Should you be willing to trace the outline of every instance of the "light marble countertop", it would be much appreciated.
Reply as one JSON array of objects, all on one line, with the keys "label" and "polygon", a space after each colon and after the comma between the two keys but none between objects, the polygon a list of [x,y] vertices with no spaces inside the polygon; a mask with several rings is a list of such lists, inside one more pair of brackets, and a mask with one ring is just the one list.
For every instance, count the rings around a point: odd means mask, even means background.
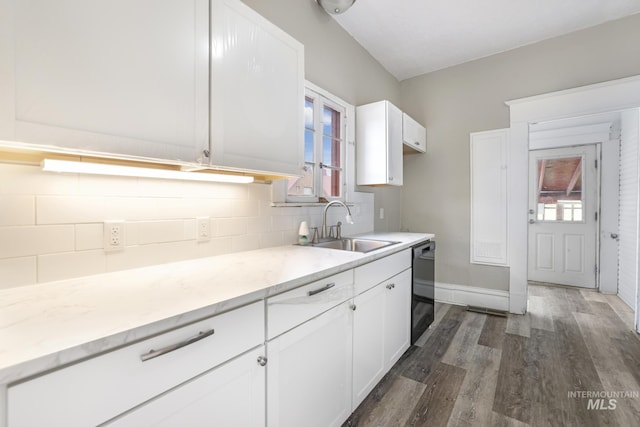
[{"label": "light marble countertop", "polygon": [[0,291],[0,385],[5,384],[116,348],[149,336],[237,307],[256,301],[397,252],[434,237],[434,234],[412,233],[377,233],[358,236],[401,242],[394,245],[364,254],[338,250],[290,245],[224,255],[22,287]]}]

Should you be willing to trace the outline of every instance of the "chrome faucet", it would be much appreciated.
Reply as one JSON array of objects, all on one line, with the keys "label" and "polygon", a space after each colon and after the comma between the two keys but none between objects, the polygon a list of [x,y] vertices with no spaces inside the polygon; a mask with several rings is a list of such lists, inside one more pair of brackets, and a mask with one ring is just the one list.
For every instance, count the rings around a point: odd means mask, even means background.
[{"label": "chrome faucet", "polygon": [[341,205],[347,210],[346,223],[353,224],[352,216],[349,208],[344,202],[337,200],[332,200],[325,205],[323,212],[323,220],[321,230],[321,234],[320,238],[324,240],[327,236],[326,227],[326,219],[327,211],[329,207],[335,204]]}]

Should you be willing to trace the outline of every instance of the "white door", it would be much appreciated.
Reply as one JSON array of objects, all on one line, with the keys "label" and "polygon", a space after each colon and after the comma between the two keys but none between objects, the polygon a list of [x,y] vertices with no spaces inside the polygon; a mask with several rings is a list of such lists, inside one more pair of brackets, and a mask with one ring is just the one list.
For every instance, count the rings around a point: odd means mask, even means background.
[{"label": "white door", "polygon": [[320,427],[341,426],[351,413],[352,373],[352,304],[349,300],[287,332],[267,343],[267,425],[271,427]]},{"label": "white door", "polygon": [[534,281],[593,288],[597,286],[597,246],[598,184],[596,158],[597,148],[594,144],[583,146],[530,151],[529,180],[529,236],[528,279]]}]

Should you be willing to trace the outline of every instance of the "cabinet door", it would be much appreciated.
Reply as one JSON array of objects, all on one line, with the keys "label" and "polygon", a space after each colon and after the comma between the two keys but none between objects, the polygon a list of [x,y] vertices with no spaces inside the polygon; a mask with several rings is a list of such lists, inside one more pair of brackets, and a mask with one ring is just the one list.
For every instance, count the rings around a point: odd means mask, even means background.
[{"label": "cabinet door", "polygon": [[347,301],[267,343],[268,366],[267,403],[268,425],[272,427],[326,426],[339,426],[347,419],[351,412],[352,340],[352,319],[351,302]]},{"label": "cabinet door", "polygon": [[212,33],[211,104],[211,131],[212,163],[219,166],[296,175],[301,175],[302,156],[304,97],[304,50],[301,44],[238,0],[213,0],[211,13]]},{"label": "cabinet door", "polygon": [[409,347],[410,343],[411,321],[411,290],[412,270],[408,269],[383,283],[386,293],[385,301],[384,318],[385,364],[389,370]]},{"label": "cabinet door", "polygon": [[264,355],[264,345],[237,358],[143,405],[104,425],[123,427],[129,426],[133,427],[150,426],[166,427],[197,426],[236,426],[240,427],[263,426],[265,422],[265,377],[266,369],[258,364],[258,358]]},{"label": "cabinet door", "polygon": [[386,372],[386,367],[384,349],[384,338],[385,326],[384,313],[386,304],[387,290],[384,286],[378,285],[354,298],[355,311],[354,311],[353,323],[353,409],[358,406],[382,378]]},{"label": "cabinet door", "polygon": [[384,184],[401,186],[403,182],[402,133],[402,112],[394,105],[387,101],[381,101],[357,107],[356,114],[356,158],[357,162],[356,179],[358,185],[377,185]]},{"label": "cabinet door", "polygon": [[403,125],[403,142],[406,147],[410,147],[410,150],[405,150],[405,152],[420,152],[424,153],[426,150],[426,129],[421,124],[405,113],[402,114]]},{"label": "cabinet door", "polygon": [[402,138],[402,113],[400,109],[391,103],[387,103],[388,113],[388,137],[388,185],[403,186],[403,153],[402,149],[403,145]]},{"label": "cabinet door", "polygon": [[40,0],[1,0],[0,5],[0,101],[0,139],[45,145],[65,149],[174,160],[195,161],[208,146],[209,36],[208,0],[68,0],[62,1]]}]

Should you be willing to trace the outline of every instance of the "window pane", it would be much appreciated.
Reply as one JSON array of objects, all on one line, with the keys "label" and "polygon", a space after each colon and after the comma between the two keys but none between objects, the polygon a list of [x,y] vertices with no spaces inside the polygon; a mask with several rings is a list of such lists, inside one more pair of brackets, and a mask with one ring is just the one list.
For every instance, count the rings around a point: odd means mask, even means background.
[{"label": "window pane", "polygon": [[304,176],[297,178],[290,178],[288,182],[288,195],[297,196],[313,196],[313,192],[314,170],[313,165],[309,165],[307,164],[304,172]]},{"label": "window pane", "polygon": [[322,193],[323,197],[341,197],[340,186],[340,176],[341,172],[337,170],[331,170],[324,168],[322,170]]},{"label": "window pane", "polygon": [[311,163],[315,162],[314,155],[314,130],[305,129],[304,139],[304,161]]},{"label": "window pane", "polygon": [[304,114],[305,128],[308,129],[312,129],[314,128],[313,123],[314,118],[313,99],[306,96],[305,101],[305,109]]},{"label": "window pane", "polygon": [[323,109],[323,134],[329,136],[340,137],[340,113],[337,111],[325,105]]},{"label": "window pane", "polygon": [[582,156],[575,157],[544,159],[538,160],[537,169],[537,176],[538,192],[537,196],[538,214],[538,220],[551,221],[582,222],[583,193],[582,188]]}]

